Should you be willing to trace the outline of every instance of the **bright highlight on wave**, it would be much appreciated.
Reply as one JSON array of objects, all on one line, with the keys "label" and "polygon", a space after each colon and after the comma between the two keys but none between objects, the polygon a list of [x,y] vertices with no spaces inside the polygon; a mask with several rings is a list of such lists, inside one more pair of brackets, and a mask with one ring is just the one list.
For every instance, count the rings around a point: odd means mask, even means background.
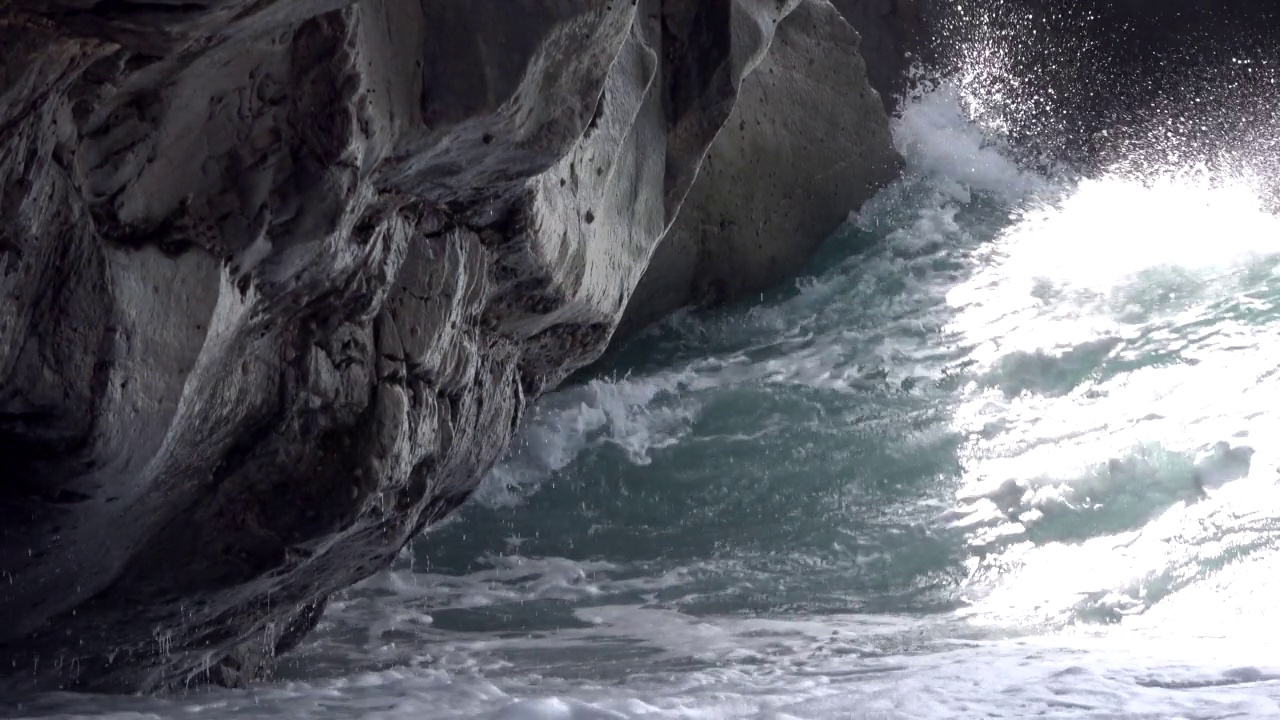
[{"label": "bright highlight on wave", "polygon": [[[1280,393],[1272,379],[1280,356],[1280,334],[1276,330],[1280,232],[1270,151],[1251,152],[1244,139],[1204,138],[1199,150],[1184,137],[1165,132],[1149,136],[1136,153],[1084,177],[1065,177],[1050,192],[1030,191],[1013,204],[1009,223],[984,251],[981,269],[946,293],[950,317],[945,329],[970,350],[965,362],[972,375],[954,415],[954,426],[970,438],[958,505],[939,520],[966,533],[972,548],[965,594],[975,604],[964,614],[982,623],[1111,623],[1148,609],[1273,542],[1280,512],[1279,457],[1268,441],[1280,432]],[[960,96],[990,128],[1007,129],[1018,122],[999,123],[1000,88],[975,87]],[[1212,607],[1187,608],[1212,615]]]}]

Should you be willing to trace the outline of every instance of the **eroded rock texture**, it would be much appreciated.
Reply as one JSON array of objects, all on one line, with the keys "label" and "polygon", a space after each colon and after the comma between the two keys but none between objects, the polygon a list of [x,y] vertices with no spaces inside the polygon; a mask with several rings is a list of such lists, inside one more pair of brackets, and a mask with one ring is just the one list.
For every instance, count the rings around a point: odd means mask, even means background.
[{"label": "eroded rock texture", "polygon": [[[528,402],[601,353],[659,241],[675,219],[707,150],[742,98],[741,121],[768,120],[769,133],[737,135],[719,153],[770,151],[770,142],[804,140],[796,157],[812,157],[826,132],[857,137],[863,117],[876,124],[866,145],[828,136],[833,171],[886,155],[882,117],[839,112],[814,128],[764,106],[806,98],[804,63],[822,66],[807,113],[831,110],[857,69],[830,76],[834,62],[796,45],[821,41],[824,54],[856,68],[855,38],[847,27],[818,27],[833,20],[826,0],[310,0],[12,0],[0,3],[0,550],[0,696],[33,689],[143,690],[211,680],[233,684],[260,677],[315,624],[329,595],[386,566],[408,538],[461,503],[502,451]],[[738,87],[764,61],[785,79]],[[787,52],[769,55],[777,30]],[[755,170],[742,165],[724,177],[741,178]]]},{"label": "eroded rock texture", "polygon": [[899,173],[900,159],[893,149],[888,122],[879,94],[869,86],[863,58],[846,50],[859,45],[859,36],[828,3],[804,3],[780,23],[771,51],[742,83],[738,104],[708,153],[682,213],[662,240],[624,316],[618,335],[624,336],[684,306],[715,304],[765,288],[782,277],[796,273],[817,247],[860,205]]}]

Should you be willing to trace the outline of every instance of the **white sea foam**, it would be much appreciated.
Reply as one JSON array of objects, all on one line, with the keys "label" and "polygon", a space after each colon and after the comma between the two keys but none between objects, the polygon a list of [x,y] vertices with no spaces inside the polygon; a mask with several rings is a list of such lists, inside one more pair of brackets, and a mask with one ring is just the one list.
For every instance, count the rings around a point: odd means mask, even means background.
[{"label": "white sea foam", "polygon": [[[510,505],[520,502],[524,494],[569,464],[585,450],[607,444],[621,449],[627,461],[641,465],[648,464],[650,453],[679,441],[697,417],[697,401],[676,395],[689,375],[678,372],[668,372],[645,377],[590,381],[584,385],[565,389],[544,399],[523,428],[509,457],[491,473],[476,494],[475,501],[492,506]],[[654,402],[662,398],[671,399],[666,405]]]}]

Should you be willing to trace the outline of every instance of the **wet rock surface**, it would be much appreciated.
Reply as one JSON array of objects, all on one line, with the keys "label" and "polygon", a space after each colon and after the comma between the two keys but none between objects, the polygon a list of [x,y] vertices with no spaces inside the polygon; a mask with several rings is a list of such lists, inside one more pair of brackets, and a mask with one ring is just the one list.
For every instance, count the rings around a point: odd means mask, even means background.
[{"label": "wet rock surface", "polygon": [[[0,448],[0,695],[57,688],[132,691],[214,682],[236,685],[269,675],[274,656],[297,644],[318,619],[329,595],[383,568],[413,535],[463,502],[504,448],[529,401],[602,352],[660,240],[676,220],[713,140],[729,182],[756,172],[750,165],[726,171],[735,153],[770,152],[757,165],[812,158],[829,138],[828,170],[853,173],[851,184],[821,195],[824,212],[863,194],[860,165],[889,157],[883,117],[867,110],[821,115],[859,72],[852,68],[800,88],[752,74],[765,68],[801,79],[810,40],[857,68],[852,32],[833,23],[826,0],[639,1],[257,0],[9,0],[0,8]],[[733,113],[774,123],[770,134],[722,134]],[[769,231],[805,233],[828,222],[782,219]],[[806,99],[812,126],[772,106]],[[716,218],[718,194],[699,191],[699,218]],[[769,182],[799,182],[800,166]],[[752,250],[735,239],[725,257]],[[793,138],[783,153],[769,142]]]}]

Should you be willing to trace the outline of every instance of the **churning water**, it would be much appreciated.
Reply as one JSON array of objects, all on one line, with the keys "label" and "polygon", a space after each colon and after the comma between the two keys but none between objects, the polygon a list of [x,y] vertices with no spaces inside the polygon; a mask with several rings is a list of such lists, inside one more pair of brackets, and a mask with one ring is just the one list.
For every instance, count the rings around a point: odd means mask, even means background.
[{"label": "churning water", "polygon": [[848,221],[800,280],[751,302],[708,314],[680,316],[641,336],[593,381],[563,389],[540,402],[511,455],[461,514],[418,541],[392,569],[334,601],[317,635],[285,665],[282,681],[250,691],[209,691],[172,699],[50,696],[21,711],[36,716],[266,718],[900,718],[955,717],[1178,718],[1280,717],[1280,623],[1272,621],[1280,589],[1280,220],[1272,212],[1276,190],[1245,147],[1161,154],[1157,137],[1145,146],[1158,158],[1075,173],[1026,169],[977,116],[972,89],[951,81],[925,88],[906,101],[894,131],[909,171]]}]

